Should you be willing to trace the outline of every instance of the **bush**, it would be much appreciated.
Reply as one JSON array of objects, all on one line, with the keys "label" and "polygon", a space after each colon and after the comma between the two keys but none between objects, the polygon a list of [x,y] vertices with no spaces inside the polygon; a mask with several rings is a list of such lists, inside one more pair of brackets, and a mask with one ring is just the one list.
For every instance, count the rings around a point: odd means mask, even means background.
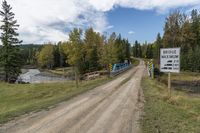
[{"label": "bush", "polygon": [[155,68],[154,71],[154,76],[156,77],[164,75],[163,74],[162,71],[161,73],[159,68]]}]

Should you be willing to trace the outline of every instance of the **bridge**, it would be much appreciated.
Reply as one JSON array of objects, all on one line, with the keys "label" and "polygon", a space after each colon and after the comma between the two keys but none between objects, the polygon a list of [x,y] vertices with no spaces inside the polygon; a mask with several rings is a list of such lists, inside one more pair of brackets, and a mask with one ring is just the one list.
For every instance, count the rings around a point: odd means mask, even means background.
[{"label": "bridge", "polygon": [[132,67],[131,63],[117,63],[113,65],[112,64],[112,69],[110,75],[112,77],[113,77],[127,70]]}]

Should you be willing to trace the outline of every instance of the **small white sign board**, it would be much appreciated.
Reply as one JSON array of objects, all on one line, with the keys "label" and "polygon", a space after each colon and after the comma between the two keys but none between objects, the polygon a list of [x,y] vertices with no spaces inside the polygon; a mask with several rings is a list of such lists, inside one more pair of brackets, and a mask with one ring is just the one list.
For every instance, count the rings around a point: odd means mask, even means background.
[{"label": "small white sign board", "polygon": [[180,71],[180,48],[164,48],[160,50],[160,71],[162,72],[166,72],[179,73]]}]

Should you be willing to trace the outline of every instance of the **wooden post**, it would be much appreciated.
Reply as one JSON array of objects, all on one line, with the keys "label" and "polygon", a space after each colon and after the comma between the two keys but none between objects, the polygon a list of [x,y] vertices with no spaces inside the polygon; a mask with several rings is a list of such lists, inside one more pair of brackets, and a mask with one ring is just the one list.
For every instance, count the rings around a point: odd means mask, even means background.
[{"label": "wooden post", "polygon": [[152,73],[151,71],[152,75],[152,79],[154,79],[154,64],[152,62]]},{"label": "wooden post", "polygon": [[169,71],[168,76],[168,92],[170,98],[171,96],[171,73]]}]

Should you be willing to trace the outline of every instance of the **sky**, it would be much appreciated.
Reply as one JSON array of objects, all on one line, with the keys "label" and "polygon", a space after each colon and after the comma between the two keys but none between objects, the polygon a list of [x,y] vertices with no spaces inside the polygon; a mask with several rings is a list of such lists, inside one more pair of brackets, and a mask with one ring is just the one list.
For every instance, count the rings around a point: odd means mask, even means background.
[{"label": "sky", "polygon": [[106,35],[109,35],[113,32],[120,33],[123,37],[128,39],[132,44],[136,39],[140,42],[153,42],[156,38],[157,32],[163,33],[163,28],[165,20],[169,13],[169,12],[177,9],[181,9],[181,11],[188,13],[192,8],[200,9],[200,0],[7,0],[9,4],[13,7],[13,12],[15,13],[15,17],[20,25],[19,29],[20,39],[22,39],[24,44],[33,43],[39,44],[47,42],[51,42],[55,43],[59,41],[67,41],[70,30],[74,28],[81,28],[85,30],[90,27],[93,27],[95,31],[99,32]]}]

